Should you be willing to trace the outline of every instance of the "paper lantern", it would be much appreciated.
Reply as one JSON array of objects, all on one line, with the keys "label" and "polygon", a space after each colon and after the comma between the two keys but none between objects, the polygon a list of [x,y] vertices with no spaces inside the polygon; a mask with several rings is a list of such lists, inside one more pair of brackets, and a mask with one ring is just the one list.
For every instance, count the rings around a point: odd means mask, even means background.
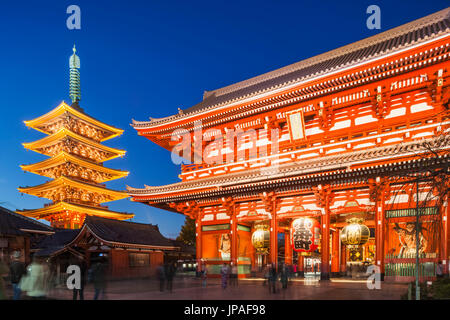
[{"label": "paper lantern", "polygon": [[255,230],[252,235],[251,240],[252,244],[256,250],[257,253],[263,254],[268,253],[268,251],[270,243],[270,237],[269,226],[265,225],[255,225]]},{"label": "paper lantern", "polygon": [[362,224],[363,220],[357,218],[353,218],[346,221],[350,224],[343,228],[341,235],[341,241],[344,245],[351,246],[357,246],[365,244],[368,240],[370,233],[370,231],[368,227]]},{"label": "paper lantern", "polygon": [[290,237],[291,245],[294,251],[301,252],[312,252],[319,248],[320,240],[320,225],[318,221],[314,219],[306,217],[303,217],[296,219],[292,222],[290,230]]}]

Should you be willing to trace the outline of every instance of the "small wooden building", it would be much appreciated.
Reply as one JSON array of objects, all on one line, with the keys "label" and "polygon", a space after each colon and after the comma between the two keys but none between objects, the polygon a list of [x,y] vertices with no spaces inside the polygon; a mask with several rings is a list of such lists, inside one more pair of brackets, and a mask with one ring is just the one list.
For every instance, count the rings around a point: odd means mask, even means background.
[{"label": "small wooden building", "polygon": [[14,251],[21,251],[21,260],[26,263],[30,263],[31,255],[35,250],[34,248],[36,244],[44,238],[54,233],[53,228],[34,220],[18,214],[6,208],[0,206],[0,250],[2,253],[6,263],[10,263],[10,257]]},{"label": "small wooden building", "polygon": [[166,238],[161,234],[157,225],[121,221],[93,216],[87,216],[81,229],[75,230],[56,230],[54,235],[44,240],[41,244],[41,251],[37,254],[49,256],[53,264],[57,265],[58,274],[63,276],[68,265],[73,263],[78,256],[86,259],[88,266],[100,257],[106,258],[109,266],[109,274],[111,278],[136,278],[153,276],[158,265],[165,263],[165,256],[179,256],[182,247],[176,245],[173,240]]}]

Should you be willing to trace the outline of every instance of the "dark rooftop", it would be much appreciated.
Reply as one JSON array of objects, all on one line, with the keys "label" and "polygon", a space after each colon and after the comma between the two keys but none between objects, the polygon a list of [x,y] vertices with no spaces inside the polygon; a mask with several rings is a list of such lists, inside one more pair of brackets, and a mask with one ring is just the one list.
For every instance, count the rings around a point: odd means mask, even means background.
[{"label": "dark rooftop", "polygon": [[161,246],[174,247],[172,240],[166,238],[161,234],[157,225],[137,223],[125,221],[121,221],[93,216],[87,216],[85,220],[85,225],[96,235],[100,238],[108,242],[115,242],[127,244],[135,244],[157,246]]},{"label": "dark rooftop", "polygon": [[55,229],[55,233],[51,235],[48,236],[36,245],[37,248],[51,248],[49,247],[61,249],[62,248],[67,244],[71,242],[78,234],[80,230],[81,229]]},{"label": "dark rooftop", "polygon": [[27,230],[41,232],[52,232],[55,230],[49,226],[27,217],[23,216],[3,207],[0,206],[0,234],[5,235],[21,235],[25,234],[20,230]]}]

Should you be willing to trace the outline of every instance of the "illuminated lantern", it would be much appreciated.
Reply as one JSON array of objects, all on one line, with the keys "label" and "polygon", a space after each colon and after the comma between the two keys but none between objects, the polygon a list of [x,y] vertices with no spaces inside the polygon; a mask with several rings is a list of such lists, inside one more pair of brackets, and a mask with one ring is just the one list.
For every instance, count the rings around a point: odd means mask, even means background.
[{"label": "illuminated lantern", "polygon": [[263,225],[259,224],[261,225],[255,225],[255,230],[253,233],[251,238],[252,244],[256,250],[256,252],[260,254],[264,254],[268,253],[268,251],[270,243],[270,237],[269,226],[267,225]]},{"label": "illuminated lantern", "polygon": [[353,218],[346,221],[350,224],[344,227],[341,233],[341,241],[344,245],[351,246],[357,246],[365,244],[368,240],[370,233],[370,231],[368,227],[362,224],[363,220],[357,218]]},{"label": "illuminated lantern", "polygon": [[293,221],[291,225],[290,232],[291,245],[293,249],[298,252],[312,252],[319,248],[320,240],[320,225],[317,220],[306,217],[301,217]]}]

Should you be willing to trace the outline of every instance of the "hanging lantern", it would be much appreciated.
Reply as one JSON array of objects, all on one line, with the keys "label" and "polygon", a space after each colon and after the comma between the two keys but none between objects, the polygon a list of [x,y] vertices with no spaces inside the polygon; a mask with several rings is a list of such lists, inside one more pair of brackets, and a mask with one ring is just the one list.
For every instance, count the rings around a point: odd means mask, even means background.
[{"label": "hanging lantern", "polygon": [[306,217],[303,217],[296,219],[292,222],[290,230],[290,237],[291,245],[294,251],[301,252],[312,252],[319,248],[320,240],[320,225],[318,221],[314,219]]},{"label": "hanging lantern", "polygon": [[365,244],[368,240],[370,234],[370,230],[367,226],[362,224],[363,219],[353,218],[346,221],[350,224],[343,228],[341,235],[341,241],[344,245],[351,246],[357,246]]},{"label": "hanging lantern", "polygon": [[251,240],[252,244],[256,250],[257,253],[262,254],[266,254],[269,252],[270,238],[269,225],[259,224],[255,226],[255,230],[252,235]]}]

